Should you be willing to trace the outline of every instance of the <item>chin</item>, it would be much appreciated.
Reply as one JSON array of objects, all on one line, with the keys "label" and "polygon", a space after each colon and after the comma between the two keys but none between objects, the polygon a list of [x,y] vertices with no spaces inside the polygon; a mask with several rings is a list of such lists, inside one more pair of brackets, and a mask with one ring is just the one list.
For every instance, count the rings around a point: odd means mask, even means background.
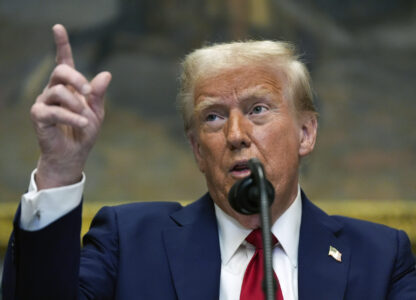
[{"label": "chin", "polygon": [[245,215],[235,212],[235,213],[233,216],[242,226],[248,229],[256,229],[260,227],[261,227],[261,219],[259,214],[251,215]]}]

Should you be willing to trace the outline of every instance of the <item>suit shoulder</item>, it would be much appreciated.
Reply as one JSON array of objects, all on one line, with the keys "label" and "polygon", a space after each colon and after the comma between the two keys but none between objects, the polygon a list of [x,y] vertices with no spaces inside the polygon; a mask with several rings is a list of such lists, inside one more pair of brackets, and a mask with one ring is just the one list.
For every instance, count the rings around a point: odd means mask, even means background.
[{"label": "suit shoulder", "polygon": [[[341,216],[332,216],[342,225],[342,229],[337,234],[338,238],[342,239],[352,246],[351,259],[362,262],[360,264],[371,269],[369,265],[372,261],[374,264],[373,268],[380,267],[379,263],[383,261],[383,266],[392,272],[396,272],[395,269],[399,270],[397,274],[409,270],[413,272],[414,268],[414,261],[411,249],[411,245],[407,234],[402,230],[395,229],[384,225],[362,220]],[[374,269],[375,273],[378,270]]]},{"label": "suit shoulder", "polygon": [[[365,266],[367,270],[371,270],[375,273],[382,274],[381,270],[381,266],[388,270],[393,282],[398,282],[401,278],[406,276],[406,282],[410,281],[413,289],[416,276],[415,265],[415,261],[411,249],[410,241],[405,231],[389,227],[385,225],[357,219],[341,216],[333,216],[337,221],[343,225],[339,235],[348,240],[354,249],[351,253],[351,260],[360,261],[361,269]],[[369,262],[375,262],[373,266]]]},{"label": "suit shoulder", "polygon": [[336,219],[339,223],[343,224],[343,226],[353,230],[353,229],[362,230],[370,230],[386,232],[397,232],[397,229],[388,226],[383,224],[373,222],[366,220],[358,219],[350,217],[338,215],[333,215],[332,218]]},{"label": "suit shoulder", "polygon": [[125,213],[133,211],[141,211],[145,210],[150,213],[152,212],[159,213],[170,213],[179,209],[183,207],[182,206],[181,204],[177,202],[132,202],[134,203],[130,203],[112,206],[110,207],[113,209],[118,213]]},{"label": "suit shoulder", "polygon": [[136,226],[142,224],[162,224],[170,221],[170,215],[174,212],[182,209],[181,204],[176,202],[135,202],[133,203],[123,204],[119,205],[102,207],[93,219],[93,224],[100,220],[113,220],[120,226]]},{"label": "suit shoulder", "polygon": [[381,224],[363,220],[353,218],[344,216],[335,215],[331,217],[333,218],[342,225],[342,232],[352,237],[352,238],[368,242],[379,243],[381,244],[390,241],[392,242],[397,240],[400,230]]},{"label": "suit shoulder", "polygon": [[135,202],[133,203],[123,204],[110,207],[116,213],[119,218],[127,218],[132,217],[137,218],[144,217],[153,219],[160,217],[165,217],[182,208],[181,204],[177,202]]}]

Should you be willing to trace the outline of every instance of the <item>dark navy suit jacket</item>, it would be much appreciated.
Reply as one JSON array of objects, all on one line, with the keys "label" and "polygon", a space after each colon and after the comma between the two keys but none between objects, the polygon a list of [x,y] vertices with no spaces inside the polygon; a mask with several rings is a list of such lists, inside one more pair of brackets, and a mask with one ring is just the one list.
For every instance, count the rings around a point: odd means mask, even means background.
[{"label": "dark navy suit jacket", "polygon": [[[84,248],[80,251],[79,237],[81,220],[81,206],[40,231],[28,232],[21,230],[15,224],[4,267],[3,290],[3,300],[16,299],[82,299],[211,300],[218,299],[221,264],[217,226],[213,204],[208,194],[190,205],[183,207],[176,203],[136,203],[101,209],[93,221],[89,233],[83,238]],[[385,226],[338,216],[328,216],[302,195],[302,215],[299,246],[298,269],[299,300],[335,300],[339,299],[358,300],[387,299],[416,300],[416,279],[415,262],[410,249],[410,243],[405,233]],[[330,245],[342,252],[342,262],[338,262],[328,254]],[[16,221],[20,218],[18,211]]]}]

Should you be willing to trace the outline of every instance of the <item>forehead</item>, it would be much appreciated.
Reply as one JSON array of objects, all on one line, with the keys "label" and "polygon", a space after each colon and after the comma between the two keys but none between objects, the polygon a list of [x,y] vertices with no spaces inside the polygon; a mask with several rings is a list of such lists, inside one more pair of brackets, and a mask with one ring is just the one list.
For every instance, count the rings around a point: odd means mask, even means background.
[{"label": "forehead", "polygon": [[243,67],[221,71],[214,75],[200,79],[196,82],[194,92],[194,100],[196,104],[206,97],[215,98],[226,98],[232,96],[241,96],[248,93],[263,93],[267,92],[271,94],[281,95],[283,84],[282,77],[279,72],[269,67],[251,66],[253,67]]}]

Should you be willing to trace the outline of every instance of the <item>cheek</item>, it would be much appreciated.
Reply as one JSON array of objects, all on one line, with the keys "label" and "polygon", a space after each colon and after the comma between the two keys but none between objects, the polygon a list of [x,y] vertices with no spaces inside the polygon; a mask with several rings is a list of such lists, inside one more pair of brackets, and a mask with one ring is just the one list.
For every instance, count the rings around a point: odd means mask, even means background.
[{"label": "cheek", "polygon": [[300,145],[299,140],[297,135],[298,131],[294,127],[287,124],[272,124],[270,127],[261,129],[255,134],[257,147],[264,160],[265,164],[269,166],[269,171],[272,176],[286,172],[294,167],[296,167],[298,163],[298,153]]},{"label": "cheek", "polygon": [[253,134],[253,139],[256,140],[258,145],[266,151],[271,152],[275,152],[286,151],[295,148],[299,146],[298,130],[292,124],[288,124],[284,122],[275,122],[266,126],[257,127]]},{"label": "cheek", "polygon": [[201,136],[201,140],[205,141],[200,145],[201,160],[201,164],[205,165],[205,169],[209,168],[213,166],[214,162],[216,166],[221,157],[221,153],[223,153],[225,145],[222,138],[218,136],[212,135],[207,135],[205,136]]}]

